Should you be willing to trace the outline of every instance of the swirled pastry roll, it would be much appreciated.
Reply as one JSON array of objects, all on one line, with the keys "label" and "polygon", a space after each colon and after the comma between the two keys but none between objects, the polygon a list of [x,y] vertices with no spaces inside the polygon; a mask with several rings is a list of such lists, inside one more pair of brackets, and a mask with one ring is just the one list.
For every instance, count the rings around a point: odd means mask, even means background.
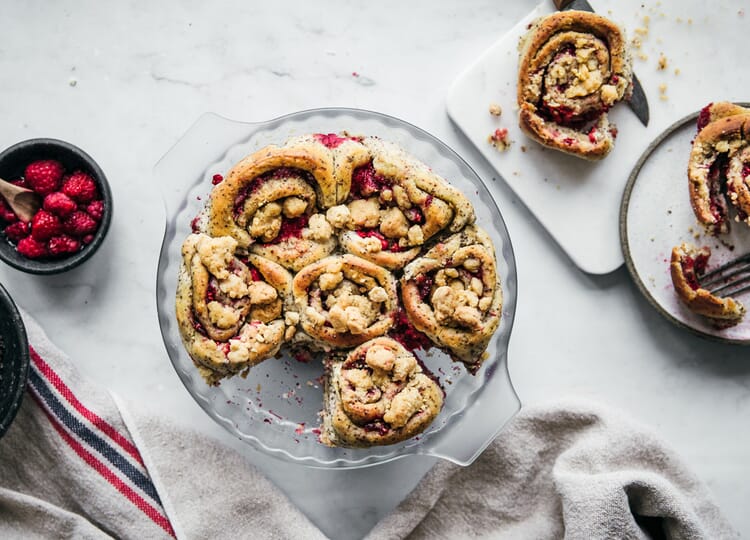
[{"label": "swirled pastry roll", "polygon": [[441,231],[455,232],[475,220],[473,207],[464,195],[423,164],[410,156],[396,145],[373,137],[361,140],[371,156],[371,161],[353,170],[349,195],[345,203],[328,209],[326,215],[329,222],[340,232],[339,241],[344,250],[392,270],[400,269],[418,254],[422,245]]},{"label": "swirled pastry roll", "polygon": [[632,91],[632,64],[625,36],[622,30],[610,20],[590,12],[570,10],[554,13],[536,20],[519,44],[520,56],[517,96],[520,110],[519,123],[523,131],[543,145],[587,160],[598,160],[606,156],[613,147],[616,128],[608,122],[607,111],[618,102],[629,98]]},{"label": "swirled pastry roll", "polygon": [[300,325],[302,332],[298,332],[297,340],[305,341],[305,335],[311,339],[311,346],[324,350],[357,346],[368,340],[385,334],[393,323],[393,315],[397,306],[397,291],[396,280],[389,271],[366,260],[350,254],[332,256],[307,266],[297,273],[293,280],[293,292],[295,304],[300,315]]},{"label": "swirled pastry roll", "polygon": [[423,369],[412,354],[391,338],[382,337],[366,342],[350,352],[344,361],[329,358],[326,363],[326,379],[324,399],[323,426],[320,441],[331,446],[363,447],[392,444],[408,439],[422,432],[440,412],[443,402],[443,393],[439,386]]},{"label": "swirled pastry roll", "polygon": [[210,384],[217,384],[221,378],[239,373],[275,354],[286,337],[292,338],[294,328],[287,331],[283,314],[283,300],[291,295],[291,276],[283,267],[259,256],[251,255],[244,261],[236,257],[237,241],[230,237],[213,238],[203,234],[191,234],[184,242],[182,248],[182,262],[176,294],[176,314],[183,343],[202,376]]},{"label": "swirled pastry roll", "polygon": [[688,167],[689,191],[691,204],[697,219],[710,231],[716,234],[729,232],[729,202],[735,207],[738,220],[750,225],[750,148],[750,110],[727,102],[720,102],[708,106],[701,111],[698,121],[698,133],[692,144]]},{"label": "swirled pastry roll", "polygon": [[236,239],[241,247],[273,260],[295,271],[330,254],[336,246],[333,230],[319,211],[336,204],[346,197],[352,168],[368,159],[367,152],[357,141],[341,137],[334,140],[329,136],[318,134],[291,139],[282,147],[268,146],[242,160],[234,166],[223,181],[212,191],[204,221],[204,230],[211,236],[230,236]]},{"label": "swirled pastry roll", "polygon": [[502,303],[502,292],[497,272],[493,245],[485,232],[476,226],[468,226],[462,231],[437,244],[424,255],[406,266],[401,282],[402,299],[404,308],[411,323],[456,360],[463,362],[471,373],[476,373],[484,359],[486,347],[500,322]]},{"label": "swirled pastry roll", "polygon": [[711,293],[700,285],[699,279],[705,272],[711,252],[709,247],[698,248],[692,245],[684,243],[673,248],[671,256],[670,271],[673,284],[676,293],[681,300],[691,311],[706,318],[715,326],[719,328],[726,328],[738,324],[744,317],[745,309],[742,303],[730,297],[719,297]]}]

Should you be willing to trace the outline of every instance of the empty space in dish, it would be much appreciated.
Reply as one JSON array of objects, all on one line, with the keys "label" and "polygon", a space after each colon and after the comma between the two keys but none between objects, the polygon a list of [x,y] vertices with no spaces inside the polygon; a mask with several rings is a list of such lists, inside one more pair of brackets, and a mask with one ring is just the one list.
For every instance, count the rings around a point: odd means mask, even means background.
[{"label": "empty space in dish", "polygon": [[[153,172],[164,194],[167,211],[167,226],[157,274],[157,303],[163,339],[174,367],[189,392],[210,416],[234,435],[277,457],[320,467],[356,467],[376,464],[410,454],[430,454],[467,465],[479,454],[520,407],[507,374],[506,353],[516,302],[516,273],[511,244],[497,206],[481,180],[459,156],[431,135],[398,119],[366,111],[347,109],[323,109],[297,113],[264,123],[239,123],[206,113],[159,162]],[[288,137],[309,133],[328,133],[345,131],[353,135],[373,135],[397,143],[464,192],[476,209],[477,224],[486,230],[494,243],[504,298],[501,323],[488,348],[489,358],[476,376],[469,375],[462,366],[451,362],[447,355],[435,349],[417,353],[431,372],[438,377],[447,394],[443,411],[423,434],[399,444],[365,449],[329,448],[318,442],[319,413],[322,407],[323,367],[318,358],[306,363],[296,360],[283,348],[279,358],[270,359],[251,369],[247,378],[236,377],[224,380],[218,388],[205,385],[182,345],[175,319],[174,300],[182,240],[191,232],[191,221],[202,208],[212,188],[213,174],[225,175],[238,160],[269,144],[283,144]]]},{"label": "empty space in dish", "polygon": [[[688,189],[687,167],[692,141],[696,134],[697,112],[668,128],[642,156],[632,174],[623,199],[622,212],[622,241],[628,267],[640,290],[661,313],[674,323],[685,326],[700,334],[724,340],[750,343],[750,319],[746,318],[738,325],[724,330],[717,329],[683,305],[674,292],[669,269],[672,248],[684,242],[710,247],[712,254],[709,260],[709,270],[750,251],[750,229],[743,223],[731,221],[729,234],[718,237],[705,233],[703,227],[697,221],[690,204]],[[735,215],[731,207],[730,216]]]}]

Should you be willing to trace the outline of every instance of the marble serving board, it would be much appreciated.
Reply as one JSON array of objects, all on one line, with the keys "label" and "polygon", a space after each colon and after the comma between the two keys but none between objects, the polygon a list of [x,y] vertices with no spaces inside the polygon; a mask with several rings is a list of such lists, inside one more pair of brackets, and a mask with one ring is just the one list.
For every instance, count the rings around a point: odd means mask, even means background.
[{"label": "marble serving board", "polygon": [[[518,127],[516,93],[518,62],[518,42],[533,19],[556,11],[552,0],[545,0],[481,55],[456,80],[448,93],[447,110],[451,118],[581,270],[593,274],[604,274],[616,270],[624,262],[619,240],[618,215],[622,193],[633,165],[652,139],[670,122],[659,106],[658,84],[651,84],[655,68],[640,69],[645,65],[635,62],[634,66],[647,94],[651,108],[651,122],[645,128],[625,104],[618,104],[610,113],[610,120],[616,124],[619,134],[613,151],[602,161],[590,162],[546,148],[526,136]],[[631,37],[640,21],[633,15],[630,3],[591,2],[595,10],[619,23]],[[488,136],[499,128],[508,128],[512,146],[501,153],[488,142]],[[489,113],[490,104],[499,104],[503,113],[498,118]]]}]

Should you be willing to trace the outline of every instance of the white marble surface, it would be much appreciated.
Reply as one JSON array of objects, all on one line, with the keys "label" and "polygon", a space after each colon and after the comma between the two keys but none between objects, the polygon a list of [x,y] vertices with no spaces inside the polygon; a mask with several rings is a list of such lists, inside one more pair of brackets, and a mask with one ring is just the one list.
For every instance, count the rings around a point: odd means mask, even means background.
[{"label": "white marble surface", "polygon": [[[326,106],[362,107],[398,116],[430,131],[460,152],[490,184],[513,238],[519,271],[519,304],[509,353],[511,374],[523,403],[570,395],[587,396],[620,407],[660,432],[708,485],[733,525],[750,537],[750,517],[745,509],[750,496],[750,362],[747,348],[708,342],[669,325],[639,294],[624,268],[603,277],[581,274],[513,194],[446,118],[444,102],[447,89],[463,68],[536,4],[531,0],[508,2],[488,1],[347,3],[294,1],[285,3],[168,1],[162,2],[4,2],[3,40],[0,46],[1,148],[30,137],[59,137],[81,146],[99,161],[111,181],[116,204],[112,227],[103,249],[81,268],[56,277],[37,277],[0,267],[0,280],[22,306],[31,312],[85,373],[125,398],[138,401],[242,449],[332,538],[360,537],[411,488],[431,462],[414,458],[359,472],[313,471],[282,464],[235,442],[207,419],[181,386],[165,354],[156,321],[154,281],[165,212],[149,175],[153,165],[202,112],[211,111],[239,120],[259,120],[302,109]],[[649,14],[652,26],[643,48],[649,60],[635,62],[637,72],[648,81],[652,108],[666,109],[675,119],[715,99],[749,100],[750,72],[730,67],[747,64],[740,52],[750,11],[747,2],[712,2],[680,1],[633,3],[632,14],[622,21],[632,31]],[[716,47],[695,47],[714,38],[700,34],[707,17],[727,21]],[[662,50],[671,61],[668,72],[656,74],[656,60]],[[667,83],[668,101],[658,100],[658,84]]]}]

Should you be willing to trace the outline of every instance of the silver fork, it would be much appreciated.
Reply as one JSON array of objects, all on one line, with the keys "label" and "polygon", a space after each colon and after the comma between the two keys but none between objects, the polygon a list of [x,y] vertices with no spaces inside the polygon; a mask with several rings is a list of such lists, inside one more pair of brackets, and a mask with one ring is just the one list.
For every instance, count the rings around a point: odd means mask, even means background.
[{"label": "silver fork", "polygon": [[714,295],[725,296],[735,296],[750,290],[750,252],[724,264],[699,277],[701,287],[708,290]]}]

